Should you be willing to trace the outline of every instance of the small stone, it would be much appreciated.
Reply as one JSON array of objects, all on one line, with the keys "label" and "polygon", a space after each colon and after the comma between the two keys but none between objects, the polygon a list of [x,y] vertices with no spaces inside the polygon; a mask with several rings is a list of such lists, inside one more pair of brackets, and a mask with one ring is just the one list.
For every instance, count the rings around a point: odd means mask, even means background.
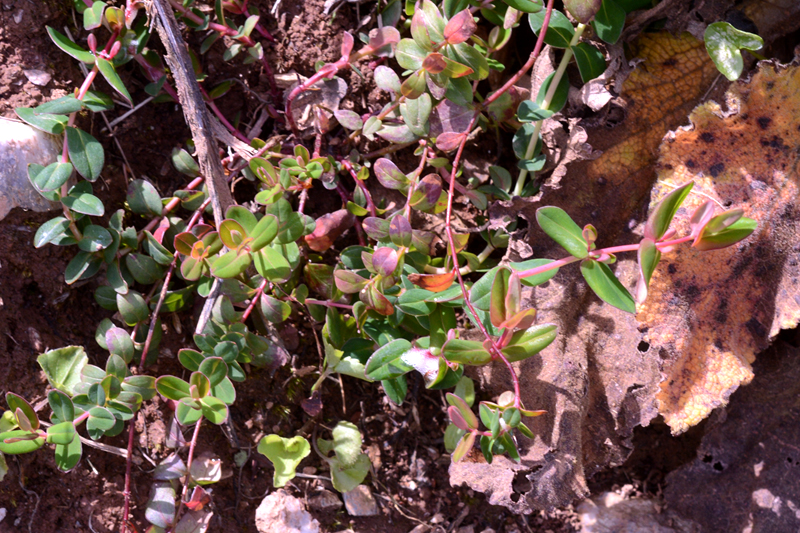
[{"label": "small stone", "polygon": [[430,519],[430,523],[436,525],[434,524],[439,524],[444,522],[445,520],[444,515],[441,513],[437,513]]},{"label": "small stone", "polygon": [[411,533],[426,533],[432,529],[427,525],[425,524],[420,524],[415,527],[415,528],[408,532]]},{"label": "small stone", "polygon": [[373,497],[371,489],[365,485],[359,485],[352,490],[343,494],[344,501],[347,512],[352,516],[373,516],[378,514],[377,503]]},{"label": "small stone", "polygon": [[5,518],[7,514],[7,512],[6,508],[0,508],[0,522],[2,522]]},{"label": "small stone", "polygon": [[45,71],[36,69],[29,69],[27,70],[23,70],[23,73],[29,81],[35,85],[40,86],[45,86],[52,80],[52,75]]},{"label": "small stone", "polygon": [[342,507],[342,502],[336,494],[328,490],[323,490],[308,497],[308,503],[310,508],[319,511],[324,512],[335,511]]},{"label": "small stone", "polygon": [[27,171],[28,165],[33,163],[45,166],[55,162],[61,149],[61,144],[56,136],[50,135],[22,123],[0,118],[0,220],[4,218],[10,210],[16,207],[42,212],[58,208],[60,204],[51,202],[43,197],[34,189],[29,180]]},{"label": "small stone", "polygon": [[303,467],[303,473],[307,475],[312,475],[316,474],[317,470],[317,468],[312,466],[305,466],[307,467]]},{"label": "small stone", "polygon": [[256,511],[255,524],[259,533],[320,533],[320,524],[304,509],[301,501],[281,489],[264,498]]},{"label": "small stone", "polygon": [[458,528],[455,533],[475,533],[475,529],[474,525],[466,525],[468,526],[463,526]]}]

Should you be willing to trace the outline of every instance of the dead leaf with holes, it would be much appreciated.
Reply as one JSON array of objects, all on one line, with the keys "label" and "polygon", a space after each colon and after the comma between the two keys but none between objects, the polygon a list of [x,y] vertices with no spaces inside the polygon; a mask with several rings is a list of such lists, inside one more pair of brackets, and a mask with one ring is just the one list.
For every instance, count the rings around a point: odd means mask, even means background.
[{"label": "dead leaf with holes", "polygon": [[735,84],[727,95],[727,112],[713,101],[697,108],[690,116],[692,125],[669,135],[662,146],[654,202],[678,185],[694,180],[696,185],[675,220],[674,227],[685,231],[692,211],[709,198],[726,208],[742,207],[746,215],[758,221],[759,227],[751,237],[733,247],[707,254],[684,246],[667,256],[656,272],[651,294],[638,314],[650,342],[665,352],[668,362],[658,398],[659,410],[675,435],[706,418],[713,409],[726,404],[731,393],[754,377],[751,366],[756,356],[781,329],[794,328],[800,318],[800,293],[796,287],[800,246],[798,193],[800,137],[800,67],[762,63],[751,82]]}]

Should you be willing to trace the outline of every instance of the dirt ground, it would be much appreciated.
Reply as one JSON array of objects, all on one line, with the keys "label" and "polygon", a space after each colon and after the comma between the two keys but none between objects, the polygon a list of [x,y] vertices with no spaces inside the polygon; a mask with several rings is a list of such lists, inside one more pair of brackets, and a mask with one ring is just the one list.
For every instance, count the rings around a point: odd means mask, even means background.
[{"label": "dirt ground", "polygon": [[[521,517],[487,503],[483,496],[463,487],[451,488],[447,471],[450,459],[444,452],[442,434],[447,422],[443,393],[426,390],[417,375],[410,383],[410,401],[400,408],[390,405],[377,387],[353,379],[324,387],[322,425],[346,419],[359,425],[377,474],[372,483],[382,514],[371,518],[352,518],[342,509],[330,511],[310,510],[329,532],[350,528],[357,533],[407,533],[420,523],[440,523],[442,532],[473,524],[474,531],[563,533],[581,530],[574,509]],[[91,363],[102,365],[104,354],[93,338],[96,323],[112,314],[97,306],[92,295],[97,280],[66,286],[63,272],[74,250],[52,246],[34,249],[31,243],[36,228],[51,216],[16,209],[0,222],[0,393],[25,392],[33,405],[44,399],[46,381],[35,360],[42,351],[68,345],[84,345]],[[66,475],[57,470],[50,452],[8,457],[9,473],[0,485],[0,505],[9,513],[0,524],[0,533],[63,533],[119,531],[122,512],[125,463],[119,456],[86,447],[81,465]],[[44,25],[74,28],[72,4],[64,1],[3,0],[0,12],[0,114],[11,118],[15,107],[32,106],[68,93],[83,79],[76,62],[57,49],[44,33]],[[231,411],[233,424],[244,447],[268,433],[292,434],[308,420],[300,405],[317,376],[307,370],[321,363],[310,318],[297,311],[280,331],[294,359],[272,376],[265,370],[252,369],[251,377],[237,388],[237,400]],[[96,189],[107,206],[124,203],[126,178],[122,172],[122,152],[138,177],[147,176],[164,195],[188,182],[169,164],[170,151],[191,137],[180,110],[173,104],[147,105],[114,130],[123,152],[100,130],[105,126],[99,116],[80,125],[105,142],[107,166]],[[278,41],[266,51],[276,72],[312,73],[315,61],[337,59],[339,33],[358,24],[355,6],[344,5],[331,25],[322,14],[322,0],[283,3],[279,19],[267,16],[267,28]],[[232,465],[235,451],[220,430],[202,430],[197,452],[214,451],[229,468],[228,477],[213,486],[212,531],[253,532],[255,508],[271,489],[272,467],[267,459],[253,451],[241,469]],[[632,483],[636,495],[659,495],[666,474],[694,458],[704,428],[700,426],[679,438],[671,438],[665,425],[657,423],[636,431],[635,452],[624,466],[594,476],[591,489],[598,493]],[[170,453],[163,445],[169,422],[169,410],[157,398],[137,417],[136,457],[132,482],[133,519],[140,531],[145,529],[143,509],[148,497],[154,465]],[[248,120],[269,88],[267,77],[237,61],[223,63],[219,46],[205,57],[210,86],[229,78],[239,79],[248,89],[236,84],[220,105],[224,114]],[[191,345],[191,317],[186,314],[167,319],[158,364],[149,370],[157,374],[182,372],[176,356],[179,349]],[[289,491],[310,501],[319,490],[330,487],[315,477],[323,462],[312,454],[303,464],[303,475],[290,482]],[[345,106],[360,112],[375,106],[372,81],[347,73],[351,96]],[[307,212],[320,215],[329,209],[330,192],[319,187],[311,191]],[[33,85],[22,72],[27,69],[43,69],[53,76],[46,86]],[[126,70],[135,102],[143,99],[143,77],[132,69]],[[105,443],[125,449],[126,433]],[[236,195],[246,199],[252,191],[244,183]],[[265,14],[273,2],[256,2]]]}]

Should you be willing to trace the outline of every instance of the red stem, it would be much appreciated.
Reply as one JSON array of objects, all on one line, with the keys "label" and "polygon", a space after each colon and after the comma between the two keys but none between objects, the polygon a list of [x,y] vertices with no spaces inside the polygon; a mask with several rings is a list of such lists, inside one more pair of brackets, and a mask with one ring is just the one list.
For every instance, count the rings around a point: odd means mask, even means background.
[{"label": "red stem", "polygon": [[318,305],[328,307],[336,307],[344,309],[352,310],[353,306],[352,305],[344,304],[339,303],[330,301],[331,300],[323,301],[307,298],[305,301],[306,304]]},{"label": "red stem", "polygon": [[[191,467],[195,448],[199,433],[200,428],[204,418],[201,416],[197,423],[196,423],[189,449],[189,453],[186,465],[186,470],[187,472],[185,482],[183,486],[179,507],[175,515],[174,524],[178,524],[185,502],[185,500],[189,484],[191,480]],[[170,530],[174,532],[174,527]]]},{"label": "red stem", "polygon": [[335,62],[323,65],[318,72],[296,87],[291,91],[286,100],[285,112],[286,120],[295,135],[299,137],[299,131],[292,115],[292,104],[295,98],[321,80],[325,78],[329,78],[335,75],[342,68],[349,66],[348,57],[344,56]]},{"label": "red stem", "polygon": [[260,298],[268,283],[268,279],[264,279],[257,289],[255,294],[252,299],[250,303],[244,312],[241,321],[242,323],[246,321],[252,311]]},{"label": "red stem", "polygon": [[207,104],[218,118],[231,132],[237,138],[247,144],[251,141],[230,123],[218,108],[212,99],[209,97],[207,92],[201,86],[200,89],[205,99]]},{"label": "red stem", "polygon": [[[455,271],[467,306],[480,330],[489,342],[493,352],[492,357],[501,359],[507,367],[511,375],[513,383],[515,396],[514,407],[521,408],[521,403],[519,379],[512,365],[500,350],[494,339],[488,332],[481,322],[471,302],[458,265],[458,259],[451,225],[452,207],[456,185],[456,176],[461,157],[467,140],[467,135],[464,135],[458,147],[456,155],[453,161],[447,205],[445,230],[449,241],[453,262],[453,267]],[[547,10],[543,21],[543,25],[532,53],[520,72],[509,80],[503,87],[484,101],[482,106],[475,112],[466,131],[471,131],[476,122],[481,110],[495,100],[523,75],[525,71],[532,67],[543,46],[553,7],[553,0],[548,0]]]},{"label": "red stem", "polygon": [[376,208],[370,194],[365,185],[358,177],[351,163],[347,160],[342,160],[342,164],[344,168],[348,170],[351,176],[354,180],[357,186],[361,189],[365,196],[367,202],[368,208],[372,217],[377,217]]}]

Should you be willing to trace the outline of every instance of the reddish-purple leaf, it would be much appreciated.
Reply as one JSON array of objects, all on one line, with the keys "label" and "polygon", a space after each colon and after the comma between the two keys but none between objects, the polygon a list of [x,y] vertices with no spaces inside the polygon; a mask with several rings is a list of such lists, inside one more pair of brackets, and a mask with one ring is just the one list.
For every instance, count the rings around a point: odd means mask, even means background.
[{"label": "reddish-purple leaf", "polygon": [[394,312],[394,308],[388,300],[374,285],[370,285],[367,289],[359,294],[360,299],[369,308],[384,316],[391,316]]},{"label": "reddish-purple leaf", "polygon": [[456,149],[465,137],[465,133],[447,132],[440,134],[436,139],[436,147],[445,152],[448,152]]},{"label": "reddish-purple leaf", "polygon": [[412,246],[418,251],[426,255],[433,255],[434,252],[433,248],[434,234],[430,232],[418,230],[412,230]]},{"label": "reddish-purple leaf", "polygon": [[381,28],[375,28],[369,32],[369,40],[368,45],[363,48],[359,51],[359,55],[363,55],[370,54],[379,57],[385,57],[391,54],[394,47],[400,40],[400,33],[396,28],[389,26],[385,26]]},{"label": "reddish-purple leaf", "polygon": [[352,51],[354,44],[354,39],[352,35],[348,32],[344,32],[342,37],[341,52],[342,57],[349,57]]},{"label": "reddish-purple leaf", "polygon": [[466,434],[461,438],[451,456],[453,462],[458,462],[472,449],[477,433],[471,432]]},{"label": "reddish-purple leaf", "polygon": [[411,247],[412,235],[412,229],[408,219],[400,214],[396,214],[392,219],[390,223],[389,237],[396,246]]},{"label": "reddish-purple leaf", "polygon": [[444,37],[448,44],[453,45],[465,42],[476,32],[477,25],[469,9],[464,9],[452,17],[447,23],[444,30]]},{"label": "reddish-purple leaf", "polygon": [[401,94],[407,98],[412,100],[420,97],[425,92],[426,86],[426,78],[424,70],[421,69],[416,71],[404,80],[401,86]]},{"label": "reddish-purple leaf", "polygon": [[[465,400],[455,394],[447,392],[446,395],[446,399],[450,407],[447,414],[451,414],[450,409],[455,409],[456,411],[464,422],[464,427],[459,426],[462,430],[478,429],[478,419],[465,401]],[[451,416],[454,424],[456,423]]]},{"label": "reddish-purple leaf", "polygon": [[334,241],[340,237],[346,230],[352,227],[356,220],[355,216],[345,209],[341,209],[331,213],[327,213],[316,220],[316,225],[314,230],[311,234],[304,237],[306,242],[312,250],[319,252],[325,251],[331,247]]},{"label": "reddish-purple leaf", "polygon": [[388,220],[375,217],[366,217],[362,223],[362,227],[369,237],[376,240],[386,239],[389,235],[390,228],[390,224]]},{"label": "reddish-purple leaf", "polygon": [[462,417],[458,408],[451,405],[448,409],[448,415],[451,421],[454,425],[460,429],[465,431],[469,431],[469,427],[463,417]]},{"label": "reddish-purple leaf", "polygon": [[390,189],[403,190],[408,187],[409,181],[405,174],[390,160],[385,158],[380,158],[375,162],[374,167],[375,175],[383,186]]},{"label": "reddish-purple leaf", "polygon": [[367,284],[369,280],[366,279],[354,272],[343,270],[336,270],[334,273],[334,280],[337,288],[344,293],[349,294],[356,293],[362,290]]},{"label": "reddish-purple leaf", "polygon": [[304,268],[305,281],[311,290],[327,299],[332,299],[334,283],[333,267],[329,265],[312,263],[307,263]]},{"label": "reddish-purple leaf", "polygon": [[191,233],[187,232],[183,232],[175,236],[174,242],[174,246],[177,251],[181,254],[185,256],[191,256],[194,244],[198,242],[198,238]]},{"label": "reddish-purple leaf", "polygon": [[695,243],[699,240],[701,233],[712,217],[715,209],[714,204],[711,200],[707,200],[697,208],[692,215],[690,221],[691,235],[695,236]]},{"label": "reddish-purple leaf", "polygon": [[372,266],[375,271],[383,276],[390,276],[396,268],[398,264],[398,255],[395,249],[387,247],[381,247],[375,251],[372,257]]},{"label": "reddish-purple leaf", "polygon": [[422,69],[432,74],[438,74],[442,72],[447,66],[443,55],[437,52],[432,52],[425,58],[422,65]]},{"label": "reddish-purple leaf", "polygon": [[422,178],[415,187],[410,199],[410,205],[416,209],[423,211],[427,211],[435,207],[442,192],[442,183],[440,177],[436,174],[429,174]]}]

